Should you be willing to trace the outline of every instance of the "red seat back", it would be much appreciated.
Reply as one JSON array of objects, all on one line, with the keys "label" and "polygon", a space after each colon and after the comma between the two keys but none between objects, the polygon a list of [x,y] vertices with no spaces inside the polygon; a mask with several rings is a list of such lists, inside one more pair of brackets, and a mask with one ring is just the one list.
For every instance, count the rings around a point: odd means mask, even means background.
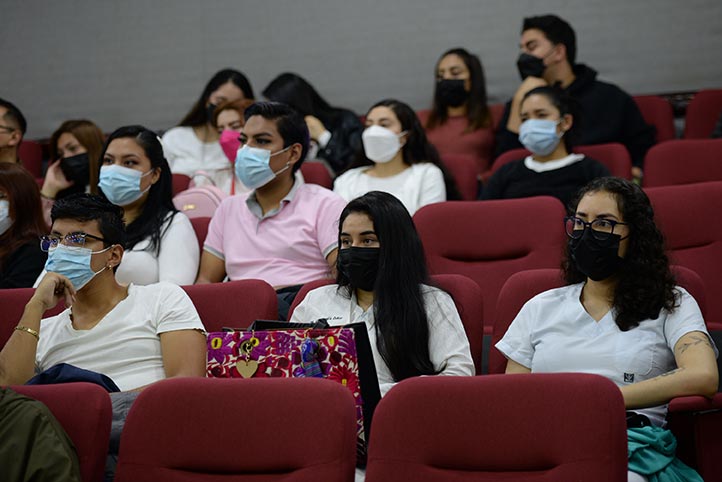
[{"label": "red seat back", "polygon": [[238,328],[246,328],[257,319],[274,320],[278,319],[278,312],[276,292],[269,284],[262,280],[248,279],[219,283],[192,285],[182,287],[191,299],[199,314],[200,318],[208,332],[221,332],[223,327]]},{"label": "red seat back", "polygon": [[611,381],[597,375],[564,373],[560,374],[490,375],[478,377],[425,377],[408,379],[398,384],[381,400],[374,414],[366,477],[367,482],[399,480],[412,481],[452,480],[459,481],[514,481],[518,482],[583,480],[589,482],[626,481],[627,465],[627,446],[625,410],[621,392]]},{"label": "red seat back", "polygon": [[[0,347],[3,347],[12,334],[14,329],[18,324],[24,312],[25,306],[35,292],[35,288],[18,288],[16,289],[0,289]],[[57,306],[47,311],[42,317],[49,317],[57,315],[65,309],[64,302],[60,301]]]},{"label": "red seat back", "polygon": [[560,266],[562,252],[566,242],[563,226],[564,208],[558,199],[550,197],[533,197],[529,198],[478,202],[448,202],[425,206],[416,213],[413,218],[423,243],[429,269],[432,274],[461,274],[474,280],[480,287],[484,302],[484,318],[485,332],[490,334],[494,308],[498,294],[507,278],[515,272],[538,268],[556,268]]},{"label": "red seat back", "polygon": [[33,385],[11,386],[13,390],[28,397],[38,400],[47,406],[62,426],[74,444],[78,456],[82,481],[87,482],[99,482],[103,480],[111,427],[112,411],[110,398],[106,390],[98,385],[87,383],[69,383],[53,385]]},{"label": "red seat back", "polygon": [[691,139],[709,138],[722,112],[722,89],[711,89],[709,90],[702,90],[696,93],[688,105],[686,112],[685,121],[684,138]]},{"label": "red seat back", "polygon": [[35,141],[22,140],[18,148],[18,157],[21,159],[23,167],[29,171],[35,178],[42,178],[42,160],[43,153],[41,144]]},{"label": "red seat back", "polygon": [[476,161],[469,156],[461,155],[450,155],[448,154],[443,157],[442,161],[447,170],[454,180],[463,200],[471,201],[477,199],[478,183]]},{"label": "red seat back", "polygon": [[674,139],[676,138],[673,109],[670,103],[665,99],[659,96],[653,95],[645,95],[641,96],[634,96],[633,98],[643,117],[646,123],[653,125],[656,130],[656,142],[658,143]]},{"label": "red seat back", "polygon": [[333,182],[330,173],[324,164],[320,162],[310,161],[305,161],[301,166],[301,172],[306,183],[320,185],[328,189],[333,189]]},{"label": "red seat back", "polygon": [[643,182],[645,187],[651,187],[675,185],[712,181],[722,181],[722,139],[681,139],[667,142],[653,146],[647,153],[645,157]]},{"label": "red seat back", "polygon": [[172,197],[179,193],[188,189],[191,181],[191,179],[188,175],[174,173],[172,176]]},{"label": "red seat back", "polygon": [[205,240],[207,236],[209,224],[211,219],[210,217],[194,217],[189,219],[190,220],[194,230],[199,246],[201,254],[203,251],[203,247]]},{"label": "red seat back", "polygon": [[353,482],[356,444],[356,417],[354,401],[348,389],[339,384],[328,380],[309,378],[273,379],[223,379],[177,378],[158,382],[142,391],[132,406],[123,431],[115,482],[199,481],[204,482],[239,481],[310,481]]}]

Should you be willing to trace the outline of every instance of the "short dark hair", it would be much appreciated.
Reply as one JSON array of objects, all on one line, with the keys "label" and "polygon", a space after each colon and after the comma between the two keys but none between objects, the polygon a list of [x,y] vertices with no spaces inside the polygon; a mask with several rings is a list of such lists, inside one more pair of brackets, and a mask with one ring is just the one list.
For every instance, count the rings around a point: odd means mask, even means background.
[{"label": "short dark hair", "polygon": [[546,97],[554,107],[558,109],[560,113],[560,118],[567,114],[571,115],[573,119],[572,125],[570,129],[566,131],[563,138],[565,146],[568,151],[578,143],[581,131],[580,127],[582,122],[581,111],[581,107],[578,101],[572,97],[559,87],[555,86],[540,86],[529,91],[523,96],[520,107],[527,98],[533,95],[540,95]]},{"label": "short dark hair", "polygon": [[3,118],[15,124],[16,126],[21,132],[24,137],[27,127],[27,122],[24,116],[20,110],[12,103],[4,99],[0,98],[0,107],[4,107],[7,111],[4,115]]},{"label": "short dark hair", "polygon": [[527,30],[533,29],[537,29],[543,32],[546,37],[554,44],[562,44],[566,47],[567,59],[571,65],[574,65],[576,58],[576,36],[574,31],[570,24],[556,15],[547,15],[537,16],[524,18],[523,22],[522,33]]},{"label": "short dark hair", "polygon": [[111,203],[102,196],[84,193],[79,193],[57,200],[51,210],[51,219],[53,224],[57,219],[70,219],[81,222],[98,221],[99,230],[104,240],[104,246],[117,245],[125,247],[126,243],[126,237],[123,220],[123,209]]},{"label": "short dark hair", "polygon": [[275,122],[279,133],[283,139],[283,144],[284,148],[296,143],[302,144],[302,153],[300,158],[294,165],[292,170],[293,174],[299,170],[308,153],[310,135],[305,121],[301,114],[289,105],[277,102],[257,102],[248,107],[244,113],[244,119],[246,123],[251,116],[260,116],[267,120],[271,120]]}]

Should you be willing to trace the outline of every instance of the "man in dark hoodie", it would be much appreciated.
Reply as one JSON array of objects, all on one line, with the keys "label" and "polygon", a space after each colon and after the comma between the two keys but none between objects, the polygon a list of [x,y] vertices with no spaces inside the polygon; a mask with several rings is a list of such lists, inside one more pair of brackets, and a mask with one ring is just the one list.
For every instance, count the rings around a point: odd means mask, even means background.
[{"label": "man in dark hoodie", "polygon": [[534,88],[545,85],[557,85],[581,104],[579,145],[618,142],[624,144],[629,152],[634,166],[633,171],[635,177],[641,177],[642,163],[646,152],[655,142],[656,133],[653,126],[646,124],[634,100],[625,92],[615,85],[597,80],[597,71],[585,65],[576,63],[576,43],[575,32],[567,22],[553,14],[524,18],[520,44],[521,53],[517,62],[522,81],[511,101],[507,103],[496,137],[496,156],[508,150],[522,147],[518,139],[520,123],[519,106],[525,93]]}]

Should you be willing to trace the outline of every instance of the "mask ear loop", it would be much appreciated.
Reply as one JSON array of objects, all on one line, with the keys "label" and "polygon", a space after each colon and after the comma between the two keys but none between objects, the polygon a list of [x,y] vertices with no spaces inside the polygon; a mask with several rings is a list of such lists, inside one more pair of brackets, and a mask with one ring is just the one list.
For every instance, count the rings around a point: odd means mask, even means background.
[{"label": "mask ear loop", "polygon": [[[274,177],[276,177],[287,170],[291,167],[291,161],[289,160],[285,165],[285,166],[278,171],[274,173]],[[270,161],[270,157],[277,155],[289,150],[292,146],[291,144],[290,146],[271,154],[269,157],[269,163]],[[269,167],[270,169],[270,164]]]}]

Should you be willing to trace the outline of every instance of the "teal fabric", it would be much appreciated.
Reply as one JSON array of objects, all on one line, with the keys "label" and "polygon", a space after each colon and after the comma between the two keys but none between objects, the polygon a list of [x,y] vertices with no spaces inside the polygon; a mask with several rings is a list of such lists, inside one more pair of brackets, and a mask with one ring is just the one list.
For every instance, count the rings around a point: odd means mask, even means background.
[{"label": "teal fabric", "polygon": [[653,425],[640,428],[631,428],[627,430],[628,438],[628,466],[629,470],[646,476],[650,482],[704,482],[697,472],[675,457],[677,442],[673,434],[668,430]]}]

